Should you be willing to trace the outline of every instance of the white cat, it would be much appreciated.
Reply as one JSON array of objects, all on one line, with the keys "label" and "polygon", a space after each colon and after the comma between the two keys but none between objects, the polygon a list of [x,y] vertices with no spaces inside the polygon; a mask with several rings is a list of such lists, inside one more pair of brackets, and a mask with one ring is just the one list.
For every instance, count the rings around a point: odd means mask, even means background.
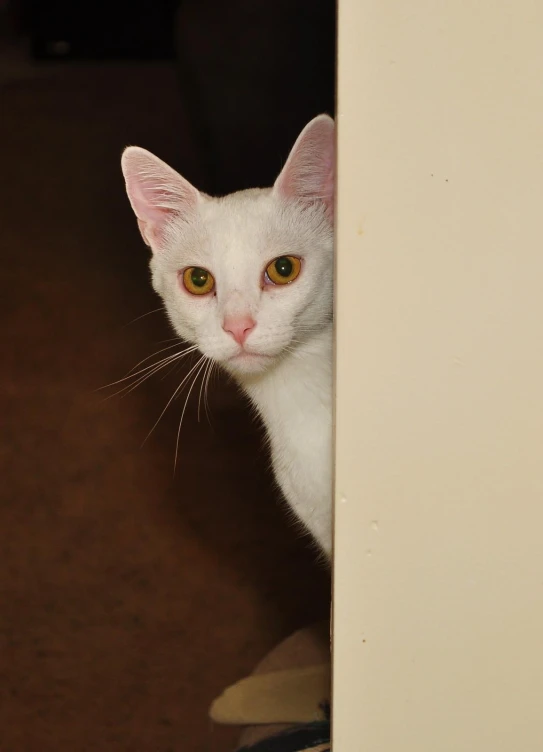
[{"label": "white cat", "polygon": [[273,188],[240,191],[222,198],[212,198],[200,192],[160,159],[140,147],[127,147],[121,161],[127,192],[145,242],[152,250],[151,266],[153,287],[162,298],[172,324],[178,334],[228,371],[237,381],[260,413],[268,433],[275,476],[291,509],[329,557],[331,552],[332,446],[332,319],[333,297],[333,220],[335,157],[334,121],[325,114],[313,119],[300,134]]}]

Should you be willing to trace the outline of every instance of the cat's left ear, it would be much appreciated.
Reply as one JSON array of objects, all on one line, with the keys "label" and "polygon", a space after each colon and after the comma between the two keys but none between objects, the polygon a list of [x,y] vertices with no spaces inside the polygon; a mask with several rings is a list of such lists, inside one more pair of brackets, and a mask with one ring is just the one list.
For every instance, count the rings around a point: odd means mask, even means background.
[{"label": "cat's left ear", "polygon": [[146,150],[139,147],[127,147],[122,156],[121,165],[126,184],[127,195],[138,221],[138,225],[145,243],[157,254],[164,246],[168,225],[177,218],[188,220],[193,215],[201,199],[200,193],[185,179],[160,159]]},{"label": "cat's left ear", "polygon": [[300,134],[293,147],[285,165],[274,185],[274,192],[286,198],[311,203],[322,201],[330,218],[332,218],[334,209],[335,160],[335,127],[334,120],[326,114],[318,116],[309,122]]}]

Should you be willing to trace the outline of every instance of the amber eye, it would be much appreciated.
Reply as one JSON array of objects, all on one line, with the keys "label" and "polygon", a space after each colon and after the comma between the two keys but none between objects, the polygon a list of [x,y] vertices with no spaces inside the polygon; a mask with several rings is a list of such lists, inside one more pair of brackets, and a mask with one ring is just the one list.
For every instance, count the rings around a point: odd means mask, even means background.
[{"label": "amber eye", "polygon": [[265,278],[267,282],[276,285],[285,285],[295,280],[301,272],[301,261],[298,257],[292,256],[282,256],[273,260],[266,269],[265,274]]},{"label": "amber eye", "polygon": [[210,272],[202,268],[196,267],[189,267],[182,273],[183,283],[188,292],[195,295],[205,295],[213,290],[215,283],[214,278]]}]

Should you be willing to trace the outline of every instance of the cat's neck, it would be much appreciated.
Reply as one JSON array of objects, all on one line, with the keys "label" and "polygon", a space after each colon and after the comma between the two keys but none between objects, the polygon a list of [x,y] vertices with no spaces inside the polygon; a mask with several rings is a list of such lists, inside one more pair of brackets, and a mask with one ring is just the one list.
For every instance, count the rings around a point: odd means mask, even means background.
[{"label": "cat's neck", "polygon": [[329,557],[331,549],[331,504],[332,484],[331,469],[332,423],[332,323],[302,343],[297,343],[295,352],[287,352],[274,368],[256,378],[247,379],[240,383],[261,417],[266,428],[274,473],[284,496],[295,516],[312,535]]},{"label": "cat's neck", "polygon": [[286,353],[273,369],[258,375],[238,379],[240,385],[251,399],[265,420],[275,420],[282,414],[288,414],[294,404],[300,406],[300,400],[306,405],[321,406],[329,410],[331,401],[332,367],[332,322],[310,337],[302,343],[298,344],[295,351]]}]

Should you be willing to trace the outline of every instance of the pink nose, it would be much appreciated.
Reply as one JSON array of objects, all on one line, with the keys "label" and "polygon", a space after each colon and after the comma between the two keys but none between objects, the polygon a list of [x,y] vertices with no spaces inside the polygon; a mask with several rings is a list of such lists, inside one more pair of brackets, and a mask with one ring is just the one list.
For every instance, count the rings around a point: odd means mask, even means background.
[{"label": "pink nose", "polygon": [[248,336],[255,326],[255,321],[249,316],[242,316],[240,317],[226,317],[223,323],[223,331],[230,333],[238,344],[243,345]]}]

